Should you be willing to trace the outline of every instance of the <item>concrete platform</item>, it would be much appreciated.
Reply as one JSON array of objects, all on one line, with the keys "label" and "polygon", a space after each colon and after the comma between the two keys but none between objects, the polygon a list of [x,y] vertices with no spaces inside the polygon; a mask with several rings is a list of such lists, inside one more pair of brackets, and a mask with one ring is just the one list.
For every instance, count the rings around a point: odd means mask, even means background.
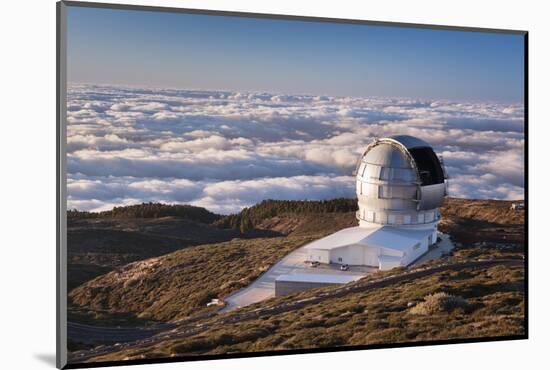
[{"label": "concrete platform", "polygon": [[360,278],[377,269],[363,266],[350,266],[350,270],[344,271],[339,270],[340,265],[322,265],[316,268],[310,267],[305,263],[308,254],[304,247],[300,247],[286,256],[258,278],[250,285],[229,296],[224,299],[227,304],[220,312],[226,312],[258,302],[275,296],[275,280],[282,275],[297,274],[323,274],[349,276]]}]

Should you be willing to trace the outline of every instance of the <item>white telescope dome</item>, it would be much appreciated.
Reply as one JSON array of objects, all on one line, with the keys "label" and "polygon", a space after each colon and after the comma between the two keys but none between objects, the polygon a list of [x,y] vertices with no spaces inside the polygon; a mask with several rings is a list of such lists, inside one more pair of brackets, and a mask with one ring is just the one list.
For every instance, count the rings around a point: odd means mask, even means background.
[{"label": "white telescope dome", "polygon": [[359,161],[356,172],[357,178],[356,189],[358,200],[359,210],[357,216],[362,226],[368,226],[373,224],[384,225],[410,225],[416,228],[431,227],[435,226],[440,217],[437,209],[442,203],[446,194],[445,176],[443,166],[430,145],[424,141],[411,136],[402,135],[374,140],[367,148]]}]

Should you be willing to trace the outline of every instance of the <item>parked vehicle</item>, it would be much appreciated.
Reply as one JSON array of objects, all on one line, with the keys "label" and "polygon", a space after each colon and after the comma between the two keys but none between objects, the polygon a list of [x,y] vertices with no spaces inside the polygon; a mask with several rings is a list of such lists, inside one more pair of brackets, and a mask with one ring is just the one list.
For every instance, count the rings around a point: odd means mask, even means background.
[{"label": "parked vehicle", "polygon": [[310,263],[310,267],[314,267],[314,268],[319,266],[321,264],[317,261],[311,261]]},{"label": "parked vehicle", "polygon": [[346,271],[349,270],[349,265],[347,264],[343,264],[340,266],[340,270],[342,271]]}]

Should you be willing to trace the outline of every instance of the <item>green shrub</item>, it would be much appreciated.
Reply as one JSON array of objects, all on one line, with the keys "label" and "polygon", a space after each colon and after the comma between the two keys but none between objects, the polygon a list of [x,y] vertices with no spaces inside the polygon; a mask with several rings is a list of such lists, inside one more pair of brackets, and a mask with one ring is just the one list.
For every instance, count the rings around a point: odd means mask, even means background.
[{"label": "green shrub", "polygon": [[350,306],[350,311],[354,313],[363,313],[365,310],[365,306],[361,304],[357,304],[351,307]]},{"label": "green shrub", "polygon": [[215,340],[218,345],[231,345],[237,342],[237,338],[232,334],[226,333],[222,333],[224,334],[220,334]]},{"label": "green shrub", "polygon": [[260,328],[254,328],[246,330],[242,332],[238,335],[238,338],[239,342],[254,341],[260,338],[266,337],[272,334],[271,330],[270,330],[266,328],[258,327]]},{"label": "green shrub", "polygon": [[315,319],[311,320],[305,321],[297,324],[299,324],[298,326],[302,328],[310,328],[321,327],[325,326],[325,320],[321,319]]},{"label": "green shrub", "polygon": [[197,339],[192,339],[173,345],[170,349],[172,353],[181,354],[181,353],[198,352],[202,351],[209,350],[214,347],[213,343],[203,338],[195,338]]},{"label": "green shrub", "polygon": [[418,315],[430,315],[438,312],[451,311],[458,308],[463,308],[467,307],[467,302],[463,297],[451,295],[444,292],[438,292],[424,297],[424,301],[419,303],[415,306],[410,309],[410,313]]},{"label": "green shrub", "polygon": [[335,318],[330,318],[325,321],[325,325],[326,327],[330,327],[334,326],[339,325],[348,321],[348,319],[344,317],[333,317]]}]

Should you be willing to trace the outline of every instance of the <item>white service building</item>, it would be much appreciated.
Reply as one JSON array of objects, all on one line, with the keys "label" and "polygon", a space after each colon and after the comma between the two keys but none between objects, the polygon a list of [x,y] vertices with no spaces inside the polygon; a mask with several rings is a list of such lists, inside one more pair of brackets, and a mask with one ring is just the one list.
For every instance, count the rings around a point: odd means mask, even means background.
[{"label": "white service building", "polygon": [[437,241],[437,225],[440,219],[438,208],[442,203],[446,194],[445,172],[441,162],[429,144],[415,137],[403,135],[376,140],[367,147],[358,164],[356,172],[356,189],[359,209],[357,215],[359,226],[345,229],[309,244],[305,247],[309,260],[325,263],[372,266],[384,271],[399,266],[407,266],[428,251],[428,247]]}]

